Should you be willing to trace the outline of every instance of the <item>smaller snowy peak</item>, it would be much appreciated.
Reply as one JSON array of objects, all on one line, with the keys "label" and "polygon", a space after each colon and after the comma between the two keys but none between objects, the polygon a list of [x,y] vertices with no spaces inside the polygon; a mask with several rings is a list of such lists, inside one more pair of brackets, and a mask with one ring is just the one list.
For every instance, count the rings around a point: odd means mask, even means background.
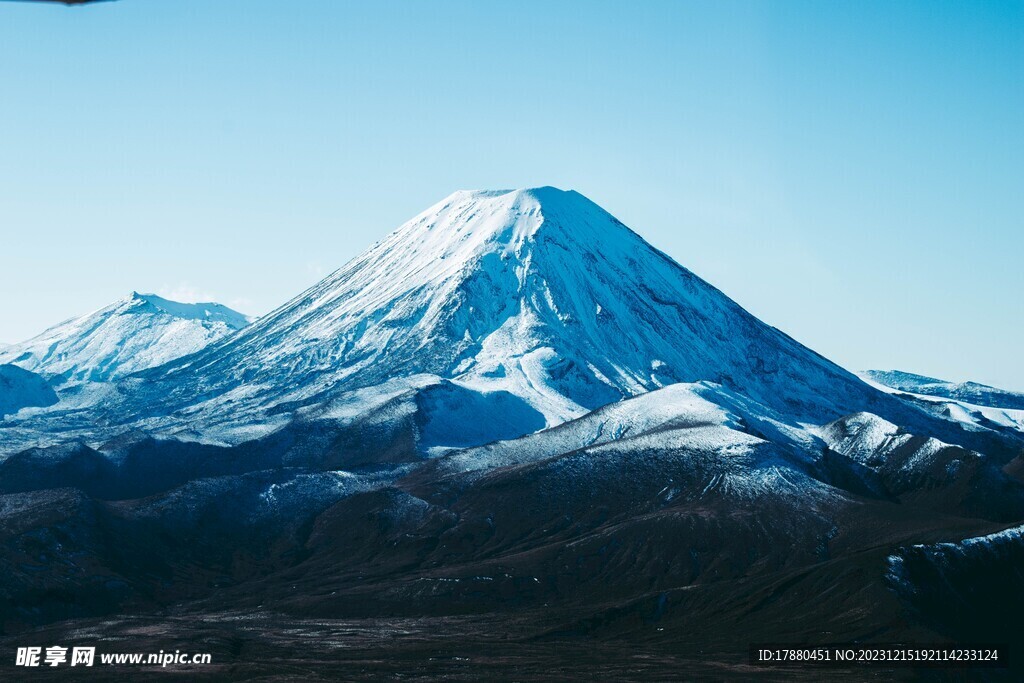
[{"label": "smaller snowy peak", "polygon": [[28,341],[0,349],[0,363],[11,364],[32,372],[69,382],[105,381],[164,363],[197,351],[209,344],[248,325],[250,318],[219,303],[180,303],[152,294],[133,293],[97,311],[62,322]]},{"label": "smaller snowy peak", "polygon": [[822,438],[829,447],[864,464],[873,456],[890,452],[908,442],[913,437],[894,424],[876,415],[864,411],[844,417],[825,426],[821,431]]},{"label": "smaller snowy peak", "polygon": [[157,313],[166,314],[184,320],[199,320],[223,323],[233,329],[240,329],[250,323],[253,319],[222,304],[214,302],[184,303],[169,300],[153,294],[145,294],[133,292],[126,299],[122,300],[125,304],[125,311],[132,313]]},{"label": "smaller snowy peak", "polygon": [[1016,410],[1024,410],[1024,393],[1006,390],[970,381],[958,383],[897,370],[869,370],[860,374],[864,379],[887,388],[909,393],[955,400],[978,406]]},{"label": "smaller snowy peak", "polygon": [[860,412],[839,419],[821,428],[820,435],[825,444],[835,452],[864,466],[876,470],[886,466],[907,471],[919,471],[933,462],[939,454],[953,447],[934,438],[917,436],[878,416],[867,412]]}]

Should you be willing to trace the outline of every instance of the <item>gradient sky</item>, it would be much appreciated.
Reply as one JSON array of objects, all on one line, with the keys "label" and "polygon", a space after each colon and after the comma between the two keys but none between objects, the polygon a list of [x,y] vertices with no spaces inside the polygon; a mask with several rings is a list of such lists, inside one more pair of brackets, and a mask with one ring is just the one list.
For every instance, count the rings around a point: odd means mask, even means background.
[{"label": "gradient sky", "polygon": [[1024,391],[1024,2],[936,2],[381,2],[225,0],[124,0],[81,7],[0,1],[0,341],[18,342],[71,315],[87,312],[137,289],[181,299],[214,299],[253,314],[265,313],[339,266],[404,221],[456,189],[551,185],[580,191],[758,316],[848,368],[899,368],[955,380],[970,379]]}]

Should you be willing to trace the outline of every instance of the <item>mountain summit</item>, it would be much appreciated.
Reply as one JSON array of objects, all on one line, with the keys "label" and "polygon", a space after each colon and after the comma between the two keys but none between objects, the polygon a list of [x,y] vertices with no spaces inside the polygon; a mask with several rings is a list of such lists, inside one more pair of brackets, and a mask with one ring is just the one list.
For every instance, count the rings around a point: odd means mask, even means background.
[{"label": "mountain summit", "polygon": [[222,408],[237,419],[241,405],[259,405],[275,414],[403,378],[437,377],[482,396],[511,395],[525,402],[550,427],[602,405],[677,382],[708,381],[719,383],[800,420],[821,422],[886,399],[851,374],[750,315],[730,299],[656,249],[593,202],[577,192],[545,187],[523,190],[456,192],[417,216],[321,282],[227,340],[151,373],[175,411],[204,401],[203,410]]}]

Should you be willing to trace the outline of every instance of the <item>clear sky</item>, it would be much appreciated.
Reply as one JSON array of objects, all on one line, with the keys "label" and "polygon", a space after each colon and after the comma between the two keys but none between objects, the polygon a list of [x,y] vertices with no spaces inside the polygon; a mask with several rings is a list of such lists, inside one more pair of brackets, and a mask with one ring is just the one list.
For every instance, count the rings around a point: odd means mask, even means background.
[{"label": "clear sky", "polygon": [[67,317],[100,307],[134,289],[181,299],[215,299],[254,315],[268,312],[452,190],[550,185],[579,190],[760,317],[848,368],[893,368],[1024,389],[1024,2],[875,2],[345,2],[338,0],[124,0],[81,7],[0,1],[0,341],[20,341]]}]

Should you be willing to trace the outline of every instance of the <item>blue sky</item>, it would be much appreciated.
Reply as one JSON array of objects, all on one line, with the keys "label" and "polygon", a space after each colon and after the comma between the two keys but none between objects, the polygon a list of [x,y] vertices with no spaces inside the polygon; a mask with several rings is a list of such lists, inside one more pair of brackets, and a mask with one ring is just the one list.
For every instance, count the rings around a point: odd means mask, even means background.
[{"label": "blue sky", "polygon": [[66,317],[95,309],[135,289],[182,298],[214,298],[249,313],[265,313],[334,269],[408,218],[456,189],[551,185],[579,190],[757,315],[848,368],[896,368],[1024,390],[1024,3],[938,2],[381,2],[225,0],[122,0],[79,8],[0,1],[0,341],[19,341]]}]

